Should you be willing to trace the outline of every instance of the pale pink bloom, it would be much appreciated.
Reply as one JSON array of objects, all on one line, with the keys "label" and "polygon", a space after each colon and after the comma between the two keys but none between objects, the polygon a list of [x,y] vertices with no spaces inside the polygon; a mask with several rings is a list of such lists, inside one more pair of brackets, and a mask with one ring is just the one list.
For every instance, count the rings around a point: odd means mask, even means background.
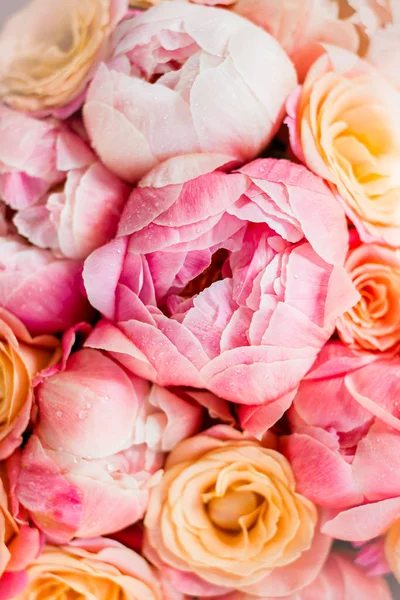
[{"label": "pale pink bloom", "polygon": [[110,357],[97,350],[83,349],[71,355],[62,371],[48,377],[38,386],[36,394],[40,417],[36,432],[43,442],[54,449],[62,448],[65,452],[86,458],[103,458],[130,448],[134,444],[145,444],[154,450],[168,451],[179,441],[197,432],[200,428],[203,411],[202,407],[191,399],[188,394],[170,391],[148,382],[126,371]]},{"label": "pale pink bloom", "polygon": [[245,19],[227,11],[180,2],[165,1],[136,17],[123,21],[117,28],[114,37],[115,50],[111,61],[100,66],[90,86],[84,110],[84,119],[92,143],[104,164],[122,178],[135,182],[161,161],[173,156],[196,152],[219,152],[245,160],[253,159],[273,136],[282,119],[286,98],[296,85],[296,75],[292,64],[277,42],[270,36]]},{"label": "pale pink bloom", "polygon": [[76,323],[91,317],[92,311],[86,298],[82,284],[81,263],[73,260],[56,258],[51,252],[30,246],[17,236],[0,237],[0,306],[17,316],[25,325],[32,335],[59,332],[67,329]]},{"label": "pale pink bloom", "polygon": [[398,469],[398,458],[400,450],[400,414],[399,391],[400,359],[397,355],[356,353],[339,342],[330,342],[324,347],[312,369],[301,384],[288,414],[293,434],[282,439],[282,448],[292,467],[297,481],[299,491],[317,504],[331,508],[336,511],[322,529],[337,538],[359,542],[371,539],[384,533],[394,519],[400,517],[400,479]]},{"label": "pale pink bloom", "polygon": [[360,295],[360,300],[354,307],[340,317],[337,322],[337,327],[340,337],[347,345],[371,351],[384,351],[396,348],[400,342],[400,251],[376,244],[361,244],[349,252],[345,265]]},{"label": "pale pink bloom", "polygon": [[17,497],[35,522],[45,533],[58,542],[66,541],[76,536],[85,538],[117,531],[142,518],[147,506],[149,489],[157,480],[153,476],[163,464],[163,452],[168,451],[179,441],[197,432],[201,426],[203,410],[188,394],[166,390],[128,373],[111,358],[96,350],[84,349],[71,355],[58,372],[50,371],[37,388],[38,421],[32,436],[22,453],[20,471],[17,481]]},{"label": "pale pink bloom", "polygon": [[71,170],[66,174],[65,184],[54,190],[40,202],[19,212],[14,218],[14,222],[19,232],[39,247],[50,248],[67,257],[77,259],[84,259],[96,248],[111,240],[116,232],[121,211],[130,193],[130,188],[118,178],[107,170],[100,162],[94,162],[88,166]]},{"label": "pale pink bloom", "polygon": [[16,13],[7,21],[0,34],[0,95],[5,102],[19,110],[58,114],[63,118],[78,110],[84,99],[85,89],[99,63],[107,57],[109,52],[109,38],[116,25],[125,16],[128,6],[127,0],[59,0],[55,3],[44,0],[30,0],[24,8]]},{"label": "pale pink bloom", "polygon": [[287,107],[289,115],[286,121],[289,125],[293,151],[310,169],[328,181],[341,200],[349,217],[357,227],[362,241],[367,242],[376,241],[398,247],[400,243],[400,218],[398,208],[400,185],[398,166],[400,158],[400,92],[375,68],[355,55],[342,49],[331,46],[313,65],[309,71],[302,87],[291,95]]},{"label": "pale pink bloom", "polygon": [[[312,583],[294,594],[284,596],[285,600],[359,600],[391,600],[392,597],[387,583],[382,577],[370,577],[366,575],[364,570],[353,563],[351,554],[344,552],[334,551],[329,556],[322,570]],[[239,592],[220,597],[220,600],[257,600],[256,596]],[[268,596],[263,595],[262,600],[278,600],[276,596]]]},{"label": "pale pink bloom", "polygon": [[247,428],[257,405],[263,405],[265,429],[279,419],[288,407],[300,381],[333,331],[336,317],[353,305],[359,298],[342,266],[347,247],[348,234],[342,209],[325,184],[300,165],[272,159],[258,160],[235,172],[219,167],[227,159],[214,155],[197,155],[171,159],[150,173],[132,193],[121,219],[118,238],[92,254],[85,263],[84,280],[91,303],[109,320],[98,323],[86,345],[106,350],[132,372],[165,386],[180,385],[208,389],[219,397],[244,405],[239,413]]},{"label": "pale pink bloom", "polygon": [[336,3],[331,0],[239,0],[234,3],[233,10],[261,27],[277,39],[294,63],[301,81],[303,79],[312,63],[323,53],[324,44],[330,44],[356,52],[359,45],[359,38],[355,26],[351,22],[338,19],[339,10]]},{"label": "pale pink bloom", "polygon": [[94,160],[92,153],[81,137],[66,125],[53,120],[40,120],[10,109],[5,106],[0,106],[0,193],[1,199],[14,209],[20,209],[33,205],[53,186],[65,178],[64,171],[84,167]]},{"label": "pale pink bloom", "polygon": [[132,446],[128,449],[106,457],[89,459],[66,452],[62,449],[53,449],[40,440],[37,435],[32,435],[21,454],[16,489],[17,498],[28,511],[30,518],[50,539],[59,543],[67,542],[75,536],[84,538],[115,532],[142,518],[147,508],[149,488],[157,482],[157,472],[162,465],[162,455],[151,450],[145,445]]}]

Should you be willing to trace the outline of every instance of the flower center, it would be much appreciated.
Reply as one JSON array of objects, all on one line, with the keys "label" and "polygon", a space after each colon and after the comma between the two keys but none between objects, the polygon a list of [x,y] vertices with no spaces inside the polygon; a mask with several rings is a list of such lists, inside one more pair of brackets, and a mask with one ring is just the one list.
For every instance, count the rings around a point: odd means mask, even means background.
[{"label": "flower center", "polygon": [[214,496],[208,503],[208,513],[211,520],[215,526],[221,529],[225,529],[231,531],[239,531],[242,527],[240,522],[244,517],[246,528],[250,528],[255,522],[257,517],[259,504],[259,499],[256,493],[251,491],[236,491],[232,490],[227,492],[223,497]]},{"label": "flower center", "polygon": [[184,298],[191,298],[197,295],[204,290],[211,286],[214,282],[222,280],[224,277],[223,272],[223,268],[229,255],[228,250],[221,248],[213,254],[210,265],[205,269],[196,277],[188,283],[179,295]]}]

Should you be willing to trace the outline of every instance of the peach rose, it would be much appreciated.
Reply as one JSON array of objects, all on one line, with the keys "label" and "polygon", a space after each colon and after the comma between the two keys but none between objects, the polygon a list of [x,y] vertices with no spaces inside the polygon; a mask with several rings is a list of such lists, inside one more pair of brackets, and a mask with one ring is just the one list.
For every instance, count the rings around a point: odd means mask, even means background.
[{"label": "peach rose", "polygon": [[41,370],[48,366],[57,358],[59,343],[55,337],[48,335],[39,336],[32,338],[20,320],[4,309],[0,309],[0,382],[1,396],[0,419],[0,460],[6,459],[22,442],[22,435],[28,424],[31,410],[33,394],[32,389],[32,378]]},{"label": "peach rose", "polygon": [[396,579],[400,582],[400,518],[392,524],[387,533],[385,537],[385,555],[388,563]]},{"label": "peach rose", "polygon": [[349,345],[373,351],[386,351],[397,345],[400,341],[400,254],[398,250],[374,244],[363,244],[350,251],[345,265],[360,295],[360,300],[355,306],[338,319],[337,328],[342,341]]},{"label": "peach rose", "polygon": [[331,47],[312,66],[301,89],[292,96],[288,103],[289,116],[287,122],[290,128],[292,146],[295,153],[310,169],[324,178],[338,191],[349,216],[355,224],[363,241],[379,240],[394,246],[400,246],[400,213],[399,209],[400,185],[399,166],[400,156],[400,92],[385,79],[370,65],[349,52]]},{"label": "peach rose", "polygon": [[10,483],[3,462],[0,468],[0,598],[4,599],[14,597],[26,583],[26,576],[24,570],[27,565],[36,558],[40,551],[41,545],[41,535],[38,529],[24,524],[23,520],[19,518],[18,523],[12,509],[18,508],[18,504],[14,507],[9,499],[10,495]]},{"label": "peach rose", "polygon": [[51,111],[72,103],[67,112],[70,114],[79,107],[85,87],[94,71],[95,66],[106,56],[108,39],[114,28],[127,11],[127,0],[60,0],[56,2],[45,0],[32,0],[25,8],[14,15],[6,24],[0,36],[0,95],[10,105],[18,109],[32,111]]},{"label": "peach rose", "polygon": [[317,528],[317,511],[312,503],[296,492],[296,484],[289,464],[284,457],[272,448],[267,447],[226,426],[217,426],[204,433],[184,441],[177,445],[170,455],[160,485],[152,489],[145,521],[145,553],[177,591],[194,596],[222,594],[236,589],[257,595],[274,595],[283,596],[303,587],[313,580],[322,566],[329,548],[330,540],[320,535]]},{"label": "peach rose", "polygon": [[41,555],[28,568],[28,584],[24,591],[18,596],[18,600],[53,600],[57,598],[71,598],[107,600],[119,598],[133,598],[137,600],[168,600],[154,572],[144,559],[133,551],[110,539],[97,538],[84,542],[80,540],[64,547],[46,545]]}]

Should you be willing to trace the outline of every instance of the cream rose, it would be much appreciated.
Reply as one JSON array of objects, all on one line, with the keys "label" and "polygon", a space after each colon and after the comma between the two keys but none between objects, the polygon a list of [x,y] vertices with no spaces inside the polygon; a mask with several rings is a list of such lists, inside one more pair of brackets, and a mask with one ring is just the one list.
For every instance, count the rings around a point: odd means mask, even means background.
[{"label": "cream rose", "polygon": [[331,47],[311,68],[301,89],[288,103],[289,117],[287,121],[291,129],[293,149],[309,168],[330,182],[337,189],[349,216],[355,224],[363,241],[379,240],[400,247],[400,133],[400,93],[371,66],[354,55],[338,48]]},{"label": "cream rose", "polygon": [[6,458],[20,445],[22,440],[21,436],[28,424],[32,403],[32,378],[41,370],[48,366],[58,358],[60,344],[56,337],[49,335],[43,335],[32,338],[21,321],[4,309],[0,309],[0,460]]},{"label": "cream rose", "polygon": [[104,538],[73,542],[70,546],[60,547],[47,545],[40,556],[28,567],[27,572],[29,583],[23,592],[17,596],[17,600],[53,600],[57,598],[78,598],[82,600],[109,600],[123,598],[133,598],[137,600],[164,600],[161,585],[151,568],[142,557],[117,542]]},{"label": "cream rose", "polygon": [[400,251],[375,244],[362,244],[350,252],[345,265],[360,296],[359,302],[351,309],[338,319],[337,325],[338,333],[345,344],[373,351],[386,351],[398,345],[400,341]]},{"label": "cream rose", "polygon": [[32,111],[50,111],[64,106],[74,101],[70,112],[79,107],[79,99],[96,65],[105,57],[108,38],[116,25],[124,15],[127,9],[127,0],[59,0],[55,2],[44,0],[32,0],[25,8],[14,15],[6,24],[0,36],[0,94],[8,104],[18,109]]},{"label": "cream rose", "polygon": [[[200,589],[205,593],[218,593],[234,589],[252,593],[267,593],[280,587],[279,578],[293,582],[293,578],[288,566],[292,566],[306,578],[311,576],[304,563],[295,565],[313,545],[317,520],[317,511],[312,503],[296,492],[295,481],[289,464],[279,452],[249,439],[229,427],[219,426],[200,435],[182,442],[172,451],[167,461],[165,472],[160,484],[152,490],[145,522],[147,556],[154,562],[179,591],[193,595],[200,595]],[[320,549],[313,557],[315,567],[318,572],[325,551]],[[306,584],[296,580],[295,590]]]}]

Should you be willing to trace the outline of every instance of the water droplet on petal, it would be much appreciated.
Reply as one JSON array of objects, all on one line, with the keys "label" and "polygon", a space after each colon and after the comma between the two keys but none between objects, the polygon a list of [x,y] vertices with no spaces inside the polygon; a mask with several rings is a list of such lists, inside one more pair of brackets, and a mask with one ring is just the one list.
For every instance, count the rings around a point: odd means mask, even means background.
[{"label": "water droplet on petal", "polygon": [[56,417],[58,418],[62,418],[63,414],[61,411],[57,411],[56,413]]}]

